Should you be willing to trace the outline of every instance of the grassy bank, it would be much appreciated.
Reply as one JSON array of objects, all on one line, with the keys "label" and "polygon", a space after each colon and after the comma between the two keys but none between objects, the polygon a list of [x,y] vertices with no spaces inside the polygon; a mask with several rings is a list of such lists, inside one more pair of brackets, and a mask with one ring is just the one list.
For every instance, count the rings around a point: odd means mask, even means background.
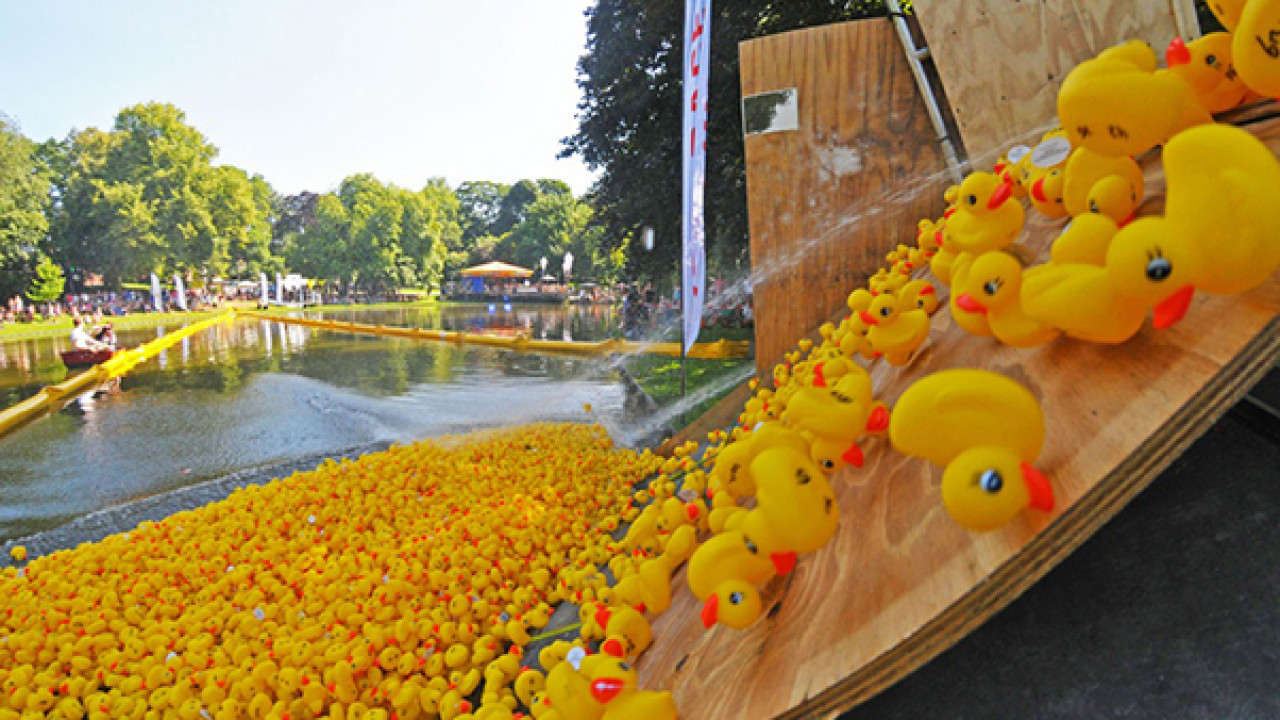
[{"label": "grassy bank", "polygon": [[[214,310],[187,312],[139,313],[120,316],[109,316],[104,318],[104,322],[111,322],[118,331],[122,329],[174,324],[185,324],[202,320],[222,312],[222,309]],[[9,323],[0,328],[0,342],[64,336],[68,336],[72,327],[71,317],[64,315],[55,318],[29,323]]]},{"label": "grassy bank", "polygon": [[[681,359],[655,355],[638,354],[630,357],[624,362],[627,368],[640,385],[660,407],[666,407],[681,400]],[[690,358],[686,360],[686,394],[692,394],[705,387],[713,384],[744,366],[754,364],[754,358],[719,360]],[[750,329],[722,328],[710,328],[703,331],[698,338],[698,342],[713,342],[721,339],[734,340],[751,340],[754,332]],[[685,414],[687,420],[692,421],[734,389],[735,385],[729,385],[712,396],[689,409]]]}]

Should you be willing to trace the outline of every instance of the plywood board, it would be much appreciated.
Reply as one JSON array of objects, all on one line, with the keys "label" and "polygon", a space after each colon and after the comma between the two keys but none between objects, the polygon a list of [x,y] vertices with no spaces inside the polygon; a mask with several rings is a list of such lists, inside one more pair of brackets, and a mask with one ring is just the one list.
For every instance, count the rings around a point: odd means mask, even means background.
[{"label": "plywood board", "polygon": [[795,341],[816,328],[843,304],[847,290],[879,267],[887,250],[914,238],[918,218],[940,213],[944,163],[920,96],[892,25],[883,18],[808,29],[744,42],[740,47],[742,96],[792,88],[798,90],[798,130],[747,136],[745,142],[758,368],[766,372]]},{"label": "plywood board", "polygon": [[[655,644],[639,662],[643,687],[672,689],[683,716],[714,719],[830,716],[876,693],[952,645],[1016,597],[1106,522],[1200,435],[1280,358],[1280,278],[1274,277],[1262,287],[1236,297],[1198,296],[1184,322],[1165,332],[1146,327],[1131,341],[1115,348],[1062,339],[1036,349],[1012,349],[960,331],[945,310],[934,317],[929,341],[908,367],[872,366],[876,394],[892,404],[914,380],[952,366],[984,368],[1018,379],[1038,397],[1045,412],[1049,438],[1037,464],[1053,482],[1058,503],[1053,514],[1028,512],[999,532],[981,535],[965,532],[946,517],[939,498],[940,468],[894,453],[883,440],[864,441],[865,467],[844,469],[832,479],[841,508],[841,528],[829,546],[801,559],[796,571],[765,586],[765,617],[747,631],[702,630],[698,604],[679,573],[672,607],[654,622]],[[1031,216],[1022,241],[1043,260],[1063,223]],[[1155,159],[1145,160],[1152,199],[1139,214],[1160,212],[1164,182]],[[1280,150],[1280,119],[1255,126],[1273,150]]]},{"label": "plywood board", "polygon": [[1135,37],[1147,41],[1163,58],[1163,50],[1175,35],[1199,35],[1192,0],[946,0],[918,0],[913,4],[974,169],[990,169],[999,153],[1015,143],[1032,143],[1056,122],[1056,97],[1063,78],[1075,65],[1106,48]]}]

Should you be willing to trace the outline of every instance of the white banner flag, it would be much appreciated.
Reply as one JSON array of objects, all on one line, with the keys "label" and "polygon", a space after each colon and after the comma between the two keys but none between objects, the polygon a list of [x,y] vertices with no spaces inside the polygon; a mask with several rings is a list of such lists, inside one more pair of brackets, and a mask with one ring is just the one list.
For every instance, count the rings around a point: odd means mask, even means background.
[{"label": "white banner flag", "polygon": [[269,304],[269,285],[267,277],[265,273],[260,273],[260,301],[262,306],[265,307]]},{"label": "white banner flag", "polygon": [[159,280],[154,272],[150,275],[153,305],[156,312],[162,312],[164,308]]},{"label": "white banner flag", "polygon": [[276,300],[278,304],[284,304],[284,294],[283,281],[280,273],[276,273]]},{"label": "white banner flag", "polygon": [[181,277],[176,272],[174,276],[175,286],[175,296],[178,307],[183,311],[188,311],[188,307],[186,298],[185,287]]},{"label": "white banner flag", "polygon": [[683,196],[682,228],[683,250],[681,297],[683,312],[685,352],[695,343],[700,330],[705,292],[705,266],[704,192],[706,159],[706,135],[709,83],[710,0],[686,0],[683,94],[684,98],[683,121]]}]

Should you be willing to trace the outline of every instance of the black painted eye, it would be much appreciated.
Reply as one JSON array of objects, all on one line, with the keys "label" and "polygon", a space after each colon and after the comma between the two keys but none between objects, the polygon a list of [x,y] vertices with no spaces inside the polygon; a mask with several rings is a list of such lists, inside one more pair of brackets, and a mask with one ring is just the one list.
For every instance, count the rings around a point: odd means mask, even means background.
[{"label": "black painted eye", "polygon": [[620,670],[626,671],[630,671],[631,667],[628,663],[624,662],[620,662],[618,666]]},{"label": "black painted eye", "polygon": [[998,472],[992,469],[988,469],[983,472],[979,479],[979,484],[985,492],[993,494],[1000,492],[1003,487],[1003,478]]},{"label": "black painted eye", "polygon": [[1206,56],[1205,60],[1206,64],[1212,66],[1216,66],[1217,62],[1216,55],[1212,54]]},{"label": "black painted eye", "polygon": [[820,462],[825,470],[834,470],[835,465],[833,461],[829,459],[825,459]]},{"label": "black painted eye", "polygon": [[996,294],[999,289],[999,285],[994,281],[989,281],[983,285],[983,290],[985,294],[993,296]]},{"label": "black painted eye", "polygon": [[748,538],[744,537],[744,541],[745,545],[749,552],[753,554],[758,554],[758,548],[756,544]]},{"label": "black painted eye", "polygon": [[1089,209],[1091,213],[1098,214],[1101,212],[1097,204],[1096,200],[1090,200],[1089,205]]},{"label": "black painted eye", "polygon": [[888,317],[892,311],[890,307],[885,307],[881,309],[880,314],[885,317]]},{"label": "black painted eye", "polygon": [[971,194],[967,196],[966,201],[971,205],[977,205],[977,198],[975,194]]},{"label": "black painted eye", "polygon": [[730,604],[734,605],[738,605],[742,603],[744,598],[741,592],[732,592],[728,597]]},{"label": "black painted eye", "polygon": [[1146,275],[1150,280],[1158,282],[1166,279],[1172,274],[1172,264],[1167,258],[1161,257],[1155,257],[1149,261],[1146,267]]}]

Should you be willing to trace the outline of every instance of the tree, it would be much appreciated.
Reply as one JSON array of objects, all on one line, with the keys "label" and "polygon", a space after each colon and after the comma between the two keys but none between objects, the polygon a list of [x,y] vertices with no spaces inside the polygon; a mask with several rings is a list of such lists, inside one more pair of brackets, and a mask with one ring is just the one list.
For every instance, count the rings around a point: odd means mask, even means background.
[{"label": "tree", "polygon": [[[460,184],[455,192],[459,205],[459,222],[462,228],[461,240],[472,241],[482,236],[493,234],[493,227],[497,223],[503,200],[511,186],[489,181],[468,181]],[[450,250],[458,250],[462,247],[450,247]]]},{"label": "tree", "polygon": [[40,262],[36,265],[31,285],[26,294],[31,301],[38,303],[50,302],[58,299],[62,296],[65,286],[65,277],[61,267],[56,264],[46,256],[42,256]]},{"label": "tree", "polygon": [[[563,141],[562,156],[577,155],[601,173],[589,196],[597,212],[594,224],[603,229],[610,248],[624,247],[646,226],[654,228],[655,248],[652,253],[629,252],[633,273],[662,279],[675,274],[680,253],[682,93],[683,4],[656,0],[598,0],[588,13],[587,50],[578,63],[581,93],[578,132]],[[711,27],[706,214],[708,260],[722,265],[741,266],[749,259],[738,67],[738,42],[750,38],[803,27],[885,13],[881,0],[817,0],[800,4],[779,0],[745,0],[714,5]]]},{"label": "tree", "polygon": [[46,245],[48,226],[45,210],[49,200],[50,186],[45,168],[36,158],[36,146],[19,132],[15,124],[0,113],[0,298],[7,298],[24,290],[35,272],[40,255],[40,249]]},{"label": "tree", "polygon": [[540,191],[537,184],[530,180],[521,180],[510,188],[502,199],[497,218],[491,225],[489,229],[490,234],[500,235],[508,232],[525,219],[527,207],[537,200],[540,195]]}]

